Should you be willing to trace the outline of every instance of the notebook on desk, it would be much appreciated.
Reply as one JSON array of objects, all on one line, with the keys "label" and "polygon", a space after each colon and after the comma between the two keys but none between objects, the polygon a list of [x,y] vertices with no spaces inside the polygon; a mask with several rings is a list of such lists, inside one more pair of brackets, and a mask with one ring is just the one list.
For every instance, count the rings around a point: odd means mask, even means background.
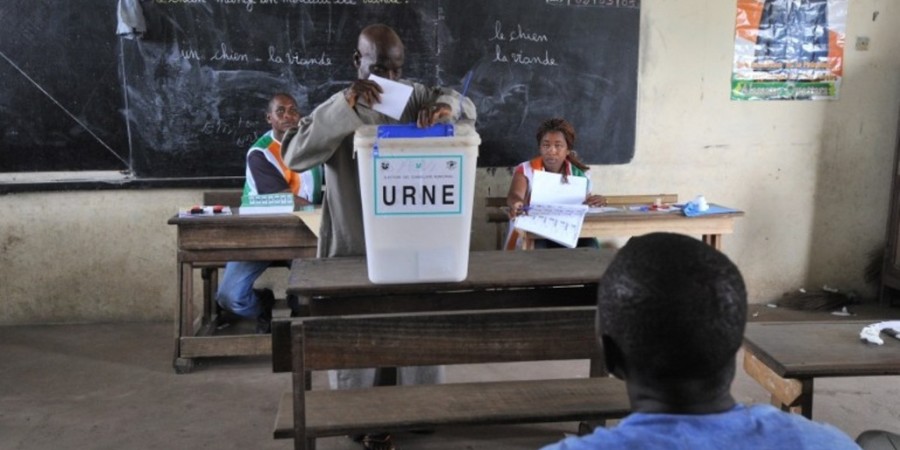
[{"label": "notebook on desk", "polygon": [[694,217],[707,215],[724,214],[740,212],[738,210],[714,204],[709,204],[708,209],[701,211],[697,209],[691,208],[682,208],[683,214],[688,217]]}]

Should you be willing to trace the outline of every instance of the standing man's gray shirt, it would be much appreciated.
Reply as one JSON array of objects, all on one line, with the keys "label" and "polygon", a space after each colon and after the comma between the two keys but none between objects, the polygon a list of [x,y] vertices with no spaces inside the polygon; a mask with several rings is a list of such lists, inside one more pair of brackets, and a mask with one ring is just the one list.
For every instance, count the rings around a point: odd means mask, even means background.
[{"label": "standing man's gray shirt", "polygon": [[318,252],[319,257],[354,256],[365,256],[365,242],[357,161],[354,154],[353,142],[355,130],[363,125],[414,123],[420,109],[438,103],[450,104],[453,121],[476,121],[475,104],[452,89],[442,88],[430,88],[406,80],[402,83],[413,86],[413,93],[399,121],[375,111],[360,101],[355,108],[350,108],[343,91],[334,95],[301,120],[297,131],[288,133],[284,140],[282,148],[284,162],[295,171],[300,172],[324,163],[325,173],[325,189]]}]

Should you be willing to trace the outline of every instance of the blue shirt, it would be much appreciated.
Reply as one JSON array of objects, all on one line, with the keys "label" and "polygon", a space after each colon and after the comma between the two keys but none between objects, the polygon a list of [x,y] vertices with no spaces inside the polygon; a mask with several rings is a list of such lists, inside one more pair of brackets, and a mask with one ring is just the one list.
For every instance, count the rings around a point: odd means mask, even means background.
[{"label": "blue shirt", "polygon": [[569,437],[555,444],[547,446],[541,450],[654,449],[714,450],[769,449],[815,450],[860,449],[853,440],[834,426],[811,421],[799,415],[783,412],[769,405],[754,405],[749,407],[739,404],[725,413],[702,415],[633,413],[611,428],[598,427],[592,434],[580,437]]}]

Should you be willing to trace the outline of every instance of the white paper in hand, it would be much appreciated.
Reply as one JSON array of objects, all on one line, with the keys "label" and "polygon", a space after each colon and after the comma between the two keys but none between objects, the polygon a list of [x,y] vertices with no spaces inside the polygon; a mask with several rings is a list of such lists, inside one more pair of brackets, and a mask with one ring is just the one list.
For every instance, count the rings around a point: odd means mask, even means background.
[{"label": "white paper in hand", "polygon": [[399,121],[412,93],[413,87],[408,85],[396,82],[389,79],[370,74],[369,79],[375,82],[382,88],[381,101],[372,105],[372,109]]},{"label": "white paper in hand", "polygon": [[580,204],[584,203],[587,193],[587,178],[575,176],[567,176],[567,183],[563,183],[561,175],[554,173],[543,171],[534,171],[533,184],[531,190],[531,203],[558,204]]}]

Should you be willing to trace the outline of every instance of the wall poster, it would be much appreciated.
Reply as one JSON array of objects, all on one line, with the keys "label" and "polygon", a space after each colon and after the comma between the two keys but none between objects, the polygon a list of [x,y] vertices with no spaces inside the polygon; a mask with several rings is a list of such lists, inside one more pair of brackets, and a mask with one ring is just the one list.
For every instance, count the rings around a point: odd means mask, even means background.
[{"label": "wall poster", "polygon": [[737,0],[737,9],[735,29],[735,46],[731,90],[731,100],[826,100],[837,99],[842,76],[847,8],[847,0]]}]

